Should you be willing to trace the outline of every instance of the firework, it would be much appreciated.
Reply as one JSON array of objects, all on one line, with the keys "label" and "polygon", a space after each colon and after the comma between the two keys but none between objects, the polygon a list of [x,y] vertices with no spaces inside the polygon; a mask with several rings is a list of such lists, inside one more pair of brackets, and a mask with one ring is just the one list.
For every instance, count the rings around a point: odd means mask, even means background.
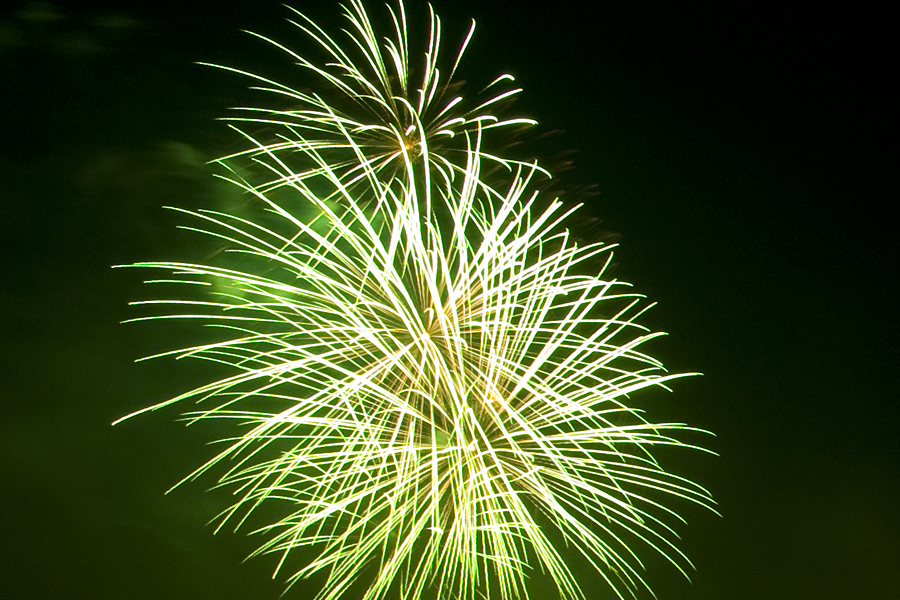
[{"label": "firework", "polygon": [[[424,59],[413,69],[404,6],[389,11],[393,37],[381,38],[360,2],[346,6],[348,44],[343,46],[298,12],[296,23],[329,58],[320,65],[278,45],[324,86],[322,93],[308,93],[244,72],[292,106],[243,114],[233,125],[249,143],[246,151],[220,159],[259,212],[181,211],[197,222],[189,228],[212,237],[226,250],[208,263],[146,262],[129,265],[168,272],[153,285],[175,287],[168,299],[135,302],[166,311],[135,319],[187,319],[219,330],[208,342],[158,355],[201,359],[228,365],[232,374],[134,414],[192,399],[200,404],[189,420],[232,419],[239,433],[188,479],[219,467],[219,484],[233,489],[237,499],[220,520],[240,526],[260,505],[271,506],[281,518],[261,528],[267,539],[256,553],[277,553],[291,583],[317,572],[326,574],[320,600],[342,599],[360,577],[366,577],[363,598],[524,598],[531,570],[548,573],[564,599],[584,597],[559,547],[583,554],[620,597],[646,588],[636,545],[658,552],[683,571],[690,563],[674,544],[673,509],[660,503],[661,496],[714,507],[706,490],[661,468],[651,452],[654,446],[695,447],[676,438],[688,425],[650,422],[626,402],[633,393],[689,374],[670,374],[640,346],[657,336],[636,322],[649,306],[625,284],[600,273],[585,275],[591,265],[609,263],[611,245],[573,243],[565,226],[573,210],[556,201],[540,204],[532,181],[547,174],[536,165],[486,150],[496,132],[528,122],[501,116],[514,89],[492,91],[512,78],[499,77],[485,98],[469,103],[451,79],[473,34],[471,28],[445,76],[441,70],[441,23],[433,13]],[[232,165],[247,158],[258,167],[253,182]],[[314,558],[298,567],[289,560],[302,547]],[[496,166],[508,172],[501,186]]]}]

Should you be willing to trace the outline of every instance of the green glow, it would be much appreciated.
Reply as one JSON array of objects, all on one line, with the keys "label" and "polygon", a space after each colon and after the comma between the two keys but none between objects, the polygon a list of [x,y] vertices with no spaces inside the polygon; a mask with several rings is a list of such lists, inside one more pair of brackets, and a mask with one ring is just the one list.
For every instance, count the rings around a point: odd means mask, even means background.
[{"label": "green glow", "polygon": [[[284,517],[263,529],[267,538],[257,553],[280,553],[291,583],[321,570],[327,577],[318,599],[338,600],[367,566],[377,566],[363,599],[418,598],[427,590],[441,599],[528,598],[528,574],[538,569],[552,577],[564,599],[585,597],[562,554],[534,519],[537,514],[572,548],[589,559],[619,598],[646,586],[634,541],[667,557],[682,573],[690,563],[674,544],[674,508],[657,504],[662,495],[714,508],[707,490],[660,467],[652,456],[653,446],[694,447],[674,437],[693,428],[677,423],[652,423],[627,404],[632,393],[692,374],[670,374],[640,347],[657,336],[636,322],[649,305],[614,278],[581,275],[584,265],[610,261],[612,245],[574,245],[565,227],[575,209],[554,200],[539,207],[529,185],[543,170],[484,150],[505,127],[528,122],[501,116],[510,76],[498,77],[484,99],[460,99],[451,80],[463,50],[442,67],[440,22],[433,13],[420,82],[411,81],[410,63],[420,64],[423,50],[411,50],[403,4],[391,10],[394,30],[378,35],[359,2],[345,8],[350,35],[342,45],[297,12],[296,23],[329,57],[329,65],[317,65],[268,39],[302,66],[304,82],[313,76],[331,90],[315,96],[245,72],[258,86],[295,105],[292,110],[246,109],[231,124],[249,144],[246,150],[219,160],[261,211],[253,216],[175,209],[193,221],[189,228],[220,241],[228,249],[203,264],[146,261],[129,266],[166,271],[166,275],[149,282],[178,296],[134,303],[170,311],[136,319],[185,319],[219,329],[211,341],[157,355],[208,360],[232,366],[233,374],[128,416],[192,399],[200,404],[190,420],[233,419],[239,427],[222,452],[187,478],[220,468],[219,484],[231,487],[239,498],[220,520],[239,524],[262,503]],[[318,556],[305,566],[291,563],[291,550],[310,545]],[[265,176],[253,183],[238,174],[252,171],[229,165],[250,159]],[[483,177],[485,164],[508,167],[505,184]],[[264,140],[241,129],[242,123],[252,132],[268,125],[275,133]]]}]

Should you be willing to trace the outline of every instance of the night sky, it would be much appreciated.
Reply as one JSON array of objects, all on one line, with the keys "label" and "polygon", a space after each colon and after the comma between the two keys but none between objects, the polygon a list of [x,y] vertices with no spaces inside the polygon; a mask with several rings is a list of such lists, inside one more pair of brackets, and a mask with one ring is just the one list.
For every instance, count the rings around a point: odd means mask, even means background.
[{"label": "night sky", "polygon": [[[645,323],[670,334],[650,349],[673,370],[704,372],[646,400],[659,420],[684,421],[717,433],[707,444],[721,456],[672,455],[667,464],[713,491],[723,518],[689,507],[682,546],[698,568],[689,584],[672,569],[651,559],[646,577],[661,600],[767,600],[887,598],[900,596],[900,455],[897,394],[898,336],[895,204],[896,102],[887,93],[897,74],[887,17],[856,2],[839,9],[767,7],[759,2],[702,11],[551,2],[525,9],[522,2],[442,1],[435,5],[447,25],[447,43],[461,39],[472,16],[479,26],[460,76],[476,84],[502,72],[512,72],[526,91],[514,110],[537,119],[543,131],[560,130],[548,152],[573,149],[573,168],[559,175],[569,201],[585,201],[584,215],[601,221],[593,231],[618,235],[616,275],[658,303]],[[0,233],[3,245],[0,297],[2,530],[1,597],[16,598],[275,600],[283,590],[283,578],[272,581],[273,556],[243,561],[259,540],[204,525],[228,504],[228,494],[208,491],[212,477],[166,491],[210,456],[214,428],[183,427],[176,407],[111,427],[112,420],[203,382],[202,365],[132,361],[173,345],[157,327],[119,324],[133,315],[126,302],[146,297],[138,271],[109,269],[114,264],[190,257],[192,238],[174,229],[179,220],[162,205],[201,207],[220,191],[202,163],[234,149],[239,142],[216,117],[249,98],[244,81],[193,63],[207,61],[291,75],[289,64],[238,29],[261,31],[301,51],[305,41],[283,22],[289,12],[276,2],[164,4],[31,3],[0,15]],[[334,24],[337,11],[333,3],[296,1],[292,5]],[[411,29],[425,33],[425,5],[409,1]],[[285,598],[313,598],[316,582],[299,583]],[[600,585],[586,585],[590,600],[610,597]]]}]

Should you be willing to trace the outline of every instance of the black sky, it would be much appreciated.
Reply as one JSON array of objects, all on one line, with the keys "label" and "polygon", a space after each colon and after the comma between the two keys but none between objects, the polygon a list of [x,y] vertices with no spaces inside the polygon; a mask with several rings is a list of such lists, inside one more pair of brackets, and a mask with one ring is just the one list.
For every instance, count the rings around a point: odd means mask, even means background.
[{"label": "black sky", "polygon": [[[683,545],[698,568],[691,585],[654,563],[648,576],[660,600],[716,600],[889,598],[900,592],[900,465],[897,396],[896,238],[894,234],[896,102],[888,93],[897,70],[886,16],[858,2],[839,8],[748,5],[689,9],[566,3],[476,2],[436,2],[451,39],[459,39],[473,15],[479,28],[463,71],[475,81],[509,70],[526,90],[516,109],[564,133],[559,147],[577,149],[574,168],[560,175],[574,189],[596,183],[583,213],[603,220],[600,229],[621,235],[616,274],[659,303],[647,321],[670,334],[655,349],[671,369],[705,372],[655,401],[662,416],[713,430],[718,458],[674,457],[678,467],[714,492],[724,518],[690,510]],[[32,3],[0,15],[0,215],[4,254],[0,284],[0,347],[4,394],[0,430],[4,559],[0,579],[8,597],[277,599],[283,587],[270,579],[272,559],[243,560],[257,540],[204,527],[228,499],[204,492],[209,480],[162,493],[209,455],[204,432],[172,423],[178,412],[166,411],[111,428],[111,420],[186,389],[192,377],[185,365],[132,363],[167,343],[150,329],[118,325],[130,315],[126,302],[141,297],[140,274],[109,270],[110,264],[175,257],[188,246],[161,205],[201,203],[212,187],[193,164],[228,151],[233,139],[216,117],[245,98],[241,81],[192,63],[205,60],[256,69],[276,57],[236,29],[247,28],[301,44],[282,21],[288,12],[276,3],[206,3],[143,6]],[[325,19],[336,13],[331,2],[298,2],[293,5]],[[425,23],[421,5],[410,2],[411,22]],[[313,597],[301,584],[286,597]]]}]

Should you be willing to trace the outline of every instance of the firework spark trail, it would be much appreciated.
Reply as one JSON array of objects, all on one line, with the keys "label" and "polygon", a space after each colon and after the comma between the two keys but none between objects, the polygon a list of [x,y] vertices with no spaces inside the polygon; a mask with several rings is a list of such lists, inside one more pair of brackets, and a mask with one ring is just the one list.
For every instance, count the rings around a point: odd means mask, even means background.
[{"label": "firework spark trail", "polygon": [[[295,23],[328,53],[333,63],[321,67],[272,42],[351,101],[340,111],[324,99],[248,73],[269,91],[291,98],[299,108],[289,111],[256,109],[265,116],[237,119],[281,130],[271,143],[241,131],[251,147],[220,162],[250,158],[268,172],[262,183],[251,183],[232,169],[230,179],[267,212],[265,218],[176,209],[200,223],[190,228],[228,245],[220,264],[144,262],[129,266],[164,270],[172,275],[150,282],[187,290],[180,298],[134,302],[172,311],[132,320],[187,318],[227,332],[226,339],[155,355],[196,358],[229,365],[236,373],[125,417],[188,400],[204,403],[190,419],[235,419],[242,428],[223,451],[187,478],[224,466],[219,483],[232,489],[238,500],[220,519],[239,526],[261,505],[282,505],[285,517],[261,529],[268,537],[256,553],[281,553],[280,571],[294,549],[311,547],[317,557],[288,576],[291,583],[321,570],[327,577],[318,599],[339,600],[361,574],[374,571],[363,598],[418,598],[427,592],[439,598],[527,598],[527,574],[538,567],[552,578],[564,598],[584,597],[557,546],[559,537],[591,562],[618,597],[647,588],[634,540],[663,555],[682,572],[690,563],[674,544],[677,513],[657,501],[660,494],[714,508],[705,489],[665,470],[653,459],[653,446],[697,448],[674,437],[693,428],[677,423],[652,423],[625,402],[634,393],[690,374],[668,374],[641,346],[657,336],[636,323],[648,306],[622,282],[580,272],[611,255],[611,245],[575,245],[565,228],[572,211],[556,200],[541,208],[530,184],[542,169],[482,150],[486,134],[524,119],[506,119],[484,112],[520,90],[501,91],[468,110],[461,96],[445,97],[473,30],[468,33],[445,81],[438,69],[441,27],[433,11],[421,85],[413,90],[404,5],[390,11],[395,37],[381,44],[361,3],[345,8],[355,58],[305,16]],[[510,169],[504,188],[483,178],[484,161]],[[296,216],[301,205],[315,209],[311,220]]]}]

